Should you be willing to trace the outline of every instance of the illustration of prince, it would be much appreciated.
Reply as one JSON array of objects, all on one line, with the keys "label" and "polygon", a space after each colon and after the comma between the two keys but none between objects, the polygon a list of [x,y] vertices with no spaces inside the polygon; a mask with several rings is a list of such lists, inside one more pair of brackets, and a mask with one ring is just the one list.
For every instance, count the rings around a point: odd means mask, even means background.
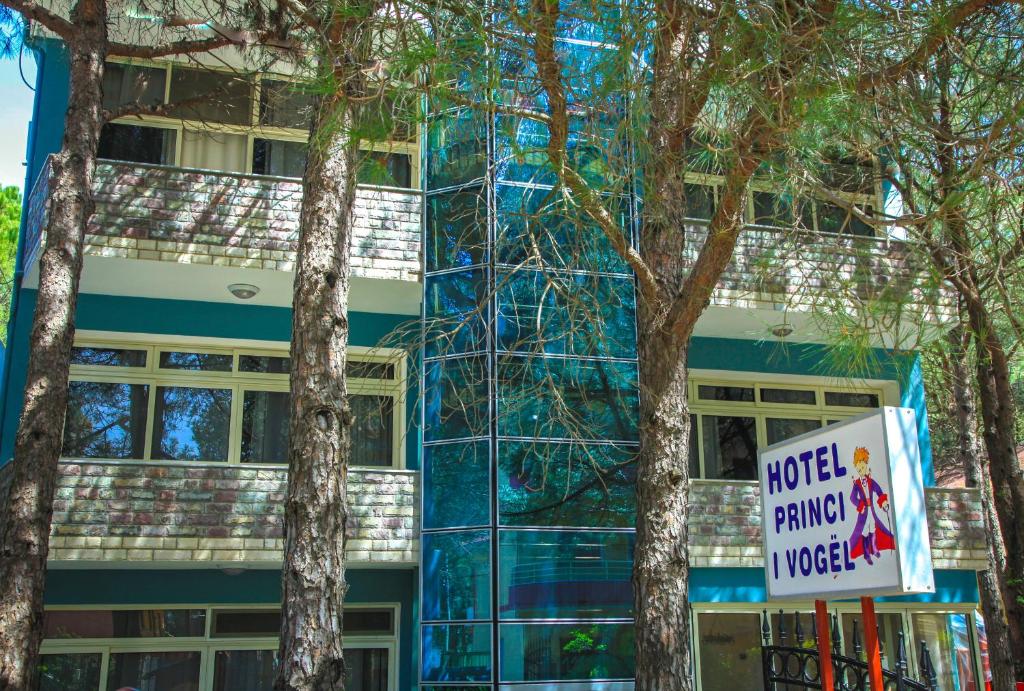
[{"label": "illustration of prince", "polygon": [[[872,565],[875,558],[880,557],[882,550],[895,550],[895,544],[889,524],[889,498],[877,481],[871,475],[869,451],[863,447],[856,447],[854,454],[854,464],[857,475],[854,479],[850,499],[859,515],[849,542],[850,557],[854,559],[862,555],[868,564]],[[883,512],[884,522],[880,516],[879,511]]]}]

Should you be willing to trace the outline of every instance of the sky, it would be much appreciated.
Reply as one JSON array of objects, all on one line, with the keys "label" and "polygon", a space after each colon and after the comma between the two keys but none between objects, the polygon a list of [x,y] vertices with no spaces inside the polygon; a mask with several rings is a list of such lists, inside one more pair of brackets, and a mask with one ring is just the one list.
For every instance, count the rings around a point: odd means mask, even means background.
[{"label": "sky", "polygon": [[[24,164],[29,123],[32,115],[33,91],[25,85],[19,72],[18,57],[12,58],[0,58],[0,186],[14,185],[20,188],[24,187],[25,169]],[[23,53],[22,63],[25,79],[34,86],[35,76],[35,63],[30,50]]]}]

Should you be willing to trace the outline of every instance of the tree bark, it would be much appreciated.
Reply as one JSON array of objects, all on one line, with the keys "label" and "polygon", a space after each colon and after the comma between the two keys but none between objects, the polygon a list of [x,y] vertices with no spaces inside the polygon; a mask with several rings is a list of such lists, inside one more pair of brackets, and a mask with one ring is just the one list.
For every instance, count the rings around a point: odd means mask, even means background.
[{"label": "tree bark", "polygon": [[354,43],[354,28],[339,17],[328,22],[324,39],[330,48],[322,62],[333,72],[331,81],[336,91],[319,99],[311,128],[309,154],[303,180],[304,194],[300,216],[300,234],[293,303],[289,479],[285,510],[285,551],[282,580],[283,602],[279,673],[274,687],[279,690],[324,691],[344,688],[343,607],[347,589],[345,556],[346,524],[348,519],[347,476],[350,453],[352,415],[347,397],[346,367],[349,326],[347,315],[350,278],[350,244],[356,186],[358,143],[351,138],[355,109],[351,96],[359,81],[349,49]]},{"label": "tree bark", "polygon": [[84,230],[93,207],[92,181],[102,116],[102,77],[108,48],[106,0],[79,0],[70,13],[76,36],[67,43],[70,56],[69,99],[61,151],[51,158],[49,211],[44,248],[40,258],[40,276],[31,336],[23,410],[15,442],[11,485],[0,526],[0,689],[34,689],[38,672],[38,653],[42,637],[42,613],[51,520],[68,394],[69,360],[75,332],[74,321],[82,262]]},{"label": "tree bark", "polygon": [[[971,317],[977,352],[977,378],[987,463],[981,468],[988,471],[981,484],[986,505],[986,523],[990,520],[990,508],[994,509],[995,519],[989,531],[989,539],[993,538],[993,530],[998,526],[1002,535],[1004,559],[997,559],[995,566],[1003,565],[1002,576],[997,580],[1002,591],[1009,627],[1010,651],[1024,651],[1024,471],[1017,456],[1014,434],[1016,415],[1010,381],[1009,364],[1001,343],[993,330],[986,311],[975,305],[975,312]],[[1024,657],[1013,655],[1017,678],[1024,679]]]},{"label": "tree bark", "polygon": [[974,390],[969,366],[966,331],[961,324],[948,333],[950,351],[950,376],[953,390],[958,442],[957,453],[968,486],[980,488],[985,525],[988,566],[987,570],[978,573],[980,599],[985,621],[993,691],[1015,691],[1015,674],[1007,612],[1002,598],[1007,587],[1002,583],[1006,570],[1006,550],[995,509],[987,459],[977,434],[978,422]]}]

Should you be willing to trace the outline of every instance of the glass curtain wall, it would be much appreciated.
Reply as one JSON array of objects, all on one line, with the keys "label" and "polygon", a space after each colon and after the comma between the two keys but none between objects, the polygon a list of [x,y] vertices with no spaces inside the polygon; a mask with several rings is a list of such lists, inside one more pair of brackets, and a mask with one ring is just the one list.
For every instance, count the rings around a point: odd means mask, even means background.
[{"label": "glass curtain wall", "polygon": [[[486,41],[479,64],[468,64],[455,80],[461,98],[430,104],[425,162],[424,445],[420,679],[424,686],[492,687],[540,682],[626,681],[634,678],[631,576],[635,512],[634,486],[638,396],[633,278],[597,226],[573,206],[547,161],[547,126],[501,106],[544,112],[548,106],[518,18],[493,9],[486,20],[502,24],[502,44]],[[559,24],[557,47],[571,103],[569,155],[573,165],[600,194],[628,241],[633,242],[636,198],[628,172],[623,98],[600,91],[608,81],[589,78],[615,64],[620,52],[602,16],[565,16]]]}]

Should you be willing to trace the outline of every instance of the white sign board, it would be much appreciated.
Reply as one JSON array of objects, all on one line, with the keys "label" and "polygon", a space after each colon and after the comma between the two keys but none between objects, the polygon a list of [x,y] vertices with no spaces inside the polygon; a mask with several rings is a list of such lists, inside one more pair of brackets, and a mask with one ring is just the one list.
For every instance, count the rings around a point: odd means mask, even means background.
[{"label": "white sign board", "polygon": [[766,577],[769,598],[822,599],[868,595],[892,595],[935,592],[915,416],[913,409],[886,407],[759,450],[759,464]]}]

